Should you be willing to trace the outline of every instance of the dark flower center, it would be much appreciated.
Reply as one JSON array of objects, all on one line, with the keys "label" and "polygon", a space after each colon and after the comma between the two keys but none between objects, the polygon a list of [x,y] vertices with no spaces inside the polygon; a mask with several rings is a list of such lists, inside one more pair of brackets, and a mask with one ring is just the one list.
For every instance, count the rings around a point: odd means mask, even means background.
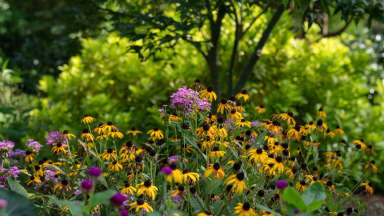
[{"label": "dark flower center", "polygon": [[217,163],[216,162],[213,166],[213,167],[215,170],[219,170],[220,169],[220,165]]},{"label": "dark flower center", "polygon": [[242,207],[243,210],[248,211],[250,208],[250,204],[247,202],[245,202]]},{"label": "dark flower center", "polygon": [[236,177],[239,181],[242,181],[244,178],[244,174],[245,173],[241,172],[237,174]]},{"label": "dark flower center", "polygon": [[148,188],[149,187],[153,184],[152,183],[150,180],[146,180],[144,183],[144,186]]}]

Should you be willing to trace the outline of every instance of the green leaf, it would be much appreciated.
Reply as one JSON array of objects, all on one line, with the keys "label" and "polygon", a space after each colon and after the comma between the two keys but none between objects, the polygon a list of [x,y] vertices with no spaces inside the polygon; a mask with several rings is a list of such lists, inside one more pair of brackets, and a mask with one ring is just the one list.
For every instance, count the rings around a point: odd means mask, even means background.
[{"label": "green leaf", "polygon": [[302,194],[302,198],[307,206],[314,202],[326,200],[326,195],[324,187],[319,183],[317,182],[313,184]]},{"label": "green leaf", "polygon": [[307,212],[311,212],[316,210],[320,208],[324,203],[324,201],[322,200],[318,200],[311,203],[312,204],[307,205]]},{"label": "green leaf", "polygon": [[148,213],[145,215],[150,216],[159,216],[163,215],[159,212],[155,211],[155,212]]},{"label": "green leaf", "polygon": [[6,214],[10,216],[33,216],[37,215],[36,210],[33,204],[27,199],[23,196],[13,191],[6,190],[2,189],[0,189],[0,197],[3,199],[7,200],[8,204],[5,210]]},{"label": "green leaf", "polygon": [[306,211],[306,206],[299,192],[295,190],[295,189],[291,187],[288,187],[284,190],[283,195],[283,200],[288,203],[294,206],[304,212]]},{"label": "green leaf", "polygon": [[62,208],[64,207],[68,207],[70,212],[71,212],[71,215],[76,216],[83,216],[83,212],[82,210],[84,206],[84,203],[80,201],[61,200],[58,199],[54,196],[49,196],[51,202],[57,205]]},{"label": "green leaf", "polygon": [[8,178],[7,180],[8,182],[9,188],[10,186],[11,191],[13,191],[27,198],[31,196],[30,195],[24,187],[12,178]]},{"label": "green leaf", "polygon": [[96,193],[92,196],[90,197],[89,201],[88,208],[92,209],[93,208],[97,205],[100,204],[109,204],[110,200],[110,198],[117,192],[113,190],[108,190],[106,191]]}]

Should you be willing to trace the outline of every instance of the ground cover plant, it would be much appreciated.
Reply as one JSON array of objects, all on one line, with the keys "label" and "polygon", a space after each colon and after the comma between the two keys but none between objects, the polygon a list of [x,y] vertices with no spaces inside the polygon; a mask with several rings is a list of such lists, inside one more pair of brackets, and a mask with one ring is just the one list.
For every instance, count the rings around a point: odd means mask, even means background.
[{"label": "ground cover plant", "polygon": [[358,215],[365,214],[365,207],[356,194],[373,194],[374,190],[366,175],[356,176],[348,167],[358,166],[374,175],[379,170],[374,160],[375,149],[360,137],[350,137],[337,125],[329,125],[326,110],[322,108],[317,110],[317,116],[301,116],[290,111],[268,115],[263,105],[251,106],[249,93],[245,89],[231,98],[218,100],[216,92],[197,81],[193,86],[180,88],[170,96],[170,103],[160,107],[162,125],[148,130],[131,126],[128,131],[122,131],[119,126],[105,119],[99,119],[87,114],[79,122],[84,129],[80,131],[47,131],[46,140],[34,140],[32,136],[25,144],[15,143],[9,140],[0,140],[1,158],[0,182],[2,187],[0,191],[0,211],[5,215],[218,215],[252,216],[257,215]]}]

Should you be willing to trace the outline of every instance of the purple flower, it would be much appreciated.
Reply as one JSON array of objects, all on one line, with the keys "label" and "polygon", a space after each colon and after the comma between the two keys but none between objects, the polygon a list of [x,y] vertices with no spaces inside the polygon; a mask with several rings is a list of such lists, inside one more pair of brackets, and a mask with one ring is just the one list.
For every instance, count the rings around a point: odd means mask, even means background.
[{"label": "purple flower", "polygon": [[288,181],[283,179],[279,179],[281,180],[277,180],[275,183],[275,186],[279,189],[283,189],[287,187],[288,185]]},{"label": "purple flower", "polygon": [[26,153],[26,152],[25,150],[17,149],[13,151],[10,151],[8,157],[13,158],[20,157],[24,157]]},{"label": "purple flower", "polygon": [[3,140],[1,141],[0,142],[0,150],[5,150],[9,151],[13,149],[15,144],[13,141],[7,140]]},{"label": "purple flower", "polygon": [[20,173],[20,169],[16,166],[13,166],[8,169],[8,174],[14,178],[17,178],[18,177]]},{"label": "purple flower", "polygon": [[173,171],[171,167],[167,166],[163,167],[162,167],[160,171],[161,172],[164,174],[169,175],[173,172],[171,171]]},{"label": "purple flower", "polygon": [[53,131],[49,132],[47,137],[46,140],[46,144],[49,145],[63,144],[67,143],[68,140],[67,139],[61,132],[57,131]]},{"label": "purple flower", "polygon": [[253,121],[251,123],[252,128],[253,127],[259,127],[261,124],[261,122],[257,120]]},{"label": "purple flower", "polygon": [[170,98],[171,100],[171,106],[174,108],[178,108],[182,110],[187,114],[197,110],[204,111],[209,111],[211,107],[211,105],[207,100],[199,98],[199,94],[198,92],[186,87],[181,87],[183,88],[179,88],[176,92],[172,94]]},{"label": "purple flower", "polygon": [[48,169],[47,168],[44,172],[44,178],[47,180],[55,180],[56,178],[56,171]]},{"label": "purple flower", "polygon": [[179,155],[173,155],[169,157],[168,158],[168,163],[170,164],[178,162],[181,158]]},{"label": "purple flower", "polygon": [[93,181],[90,179],[86,179],[82,181],[81,184],[81,188],[85,191],[90,191],[93,187]]},{"label": "purple flower", "polygon": [[128,211],[126,208],[120,208],[119,211],[120,216],[129,216],[129,212]]},{"label": "purple flower", "polygon": [[117,206],[121,206],[127,199],[127,197],[123,194],[118,192],[116,193],[112,196],[110,200],[111,200],[112,204],[116,205]]},{"label": "purple flower", "polygon": [[6,208],[8,203],[7,200],[3,199],[0,199],[0,209],[2,209]]},{"label": "purple flower", "polygon": [[91,176],[98,177],[102,174],[102,170],[98,167],[94,166],[92,168],[91,166],[88,170],[88,174]]},{"label": "purple flower", "polygon": [[27,142],[26,146],[32,149],[33,151],[38,152],[39,152],[41,148],[41,144],[38,142],[32,139],[29,139]]}]

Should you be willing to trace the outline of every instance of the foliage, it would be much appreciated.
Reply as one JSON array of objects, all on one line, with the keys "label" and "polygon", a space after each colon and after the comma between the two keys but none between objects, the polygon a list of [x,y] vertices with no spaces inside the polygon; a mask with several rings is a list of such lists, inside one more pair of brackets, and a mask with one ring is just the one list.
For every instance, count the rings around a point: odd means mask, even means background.
[{"label": "foliage", "polygon": [[0,93],[1,91],[0,100],[0,138],[7,138],[17,140],[24,136],[28,126],[26,123],[28,120],[29,112],[32,108],[31,104],[32,98],[28,96],[23,93],[17,88],[17,84],[21,82],[21,78],[13,71],[7,68],[7,61],[0,60]]},{"label": "foliage", "polygon": [[[1,157],[4,162],[0,180],[2,186],[25,196],[32,200],[39,209],[39,215],[87,215],[91,214],[107,215],[128,214],[141,215],[149,213],[153,215],[177,213],[183,215],[250,215],[294,215],[298,208],[300,213],[320,215],[327,214],[347,213],[353,215],[365,214],[365,209],[361,206],[361,201],[350,196],[352,194],[374,194],[374,189],[367,179],[367,175],[355,176],[350,171],[348,165],[354,163],[374,175],[380,168],[370,162],[376,151],[361,140],[354,140],[340,128],[335,128],[327,121],[326,112],[320,111],[313,122],[309,121],[299,124],[295,115],[289,112],[277,113],[270,115],[259,109],[258,115],[251,118],[253,107],[249,102],[249,94],[245,92],[238,93],[235,98],[227,101],[217,101],[215,93],[200,84],[188,89],[182,87],[170,97],[170,106],[163,107],[160,117],[162,124],[155,128],[145,131],[138,129],[123,132],[119,126],[109,122],[99,125],[97,119],[90,115],[84,116],[81,120],[82,131],[70,132],[50,131],[41,148],[35,140],[22,147],[24,151],[14,149],[14,143],[8,140],[0,141]],[[201,101],[212,106],[208,110],[198,105]],[[343,138],[354,141],[342,142]],[[287,187],[290,183],[295,188]]]},{"label": "foliage", "polygon": [[92,1],[72,0],[45,1],[45,0],[22,1],[14,0],[0,0],[0,52],[10,60],[10,67],[15,70],[19,70],[22,81],[21,86],[24,91],[36,93],[38,80],[45,74],[57,76],[59,72],[57,67],[67,62],[70,56],[77,54],[80,48],[79,37],[84,37],[97,34],[96,30],[103,18],[103,13],[100,12]]},{"label": "foliage", "polygon": [[[98,39],[86,39],[82,40],[83,48],[80,55],[72,57],[69,63],[59,68],[62,72],[57,81],[50,77],[45,77],[40,81],[39,88],[47,96],[37,101],[38,105],[32,114],[31,128],[35,129],[34,133],[48,129],[76,129],[73,119],[80,118],[86,114],[98,115],[99,119],[103,121],[109,120],[119,124],[126,130],[134,125],[147,126],[159,124],[158,109],[155,105],[159,105],[167,102],[168,92],[185,83],[192,83],[197,75],[201,73],[200,59],[193,54],[187,46],[179,46],[174,50],[180,54],[173,57],[164,52],[164,58],[170,58],[175,63],[161,61],[141,62],[136,54],[127,53],[127,47],[131,44],[128,40],[120,37],[115,34],[111,34],[107,37]],[[60,128],[52,128],[56,125],[60,125]]]},{"label": "foliage", "polygon": [[[285,20],[291,21],[292,28],[298,37],[304,38],[308,30],[314,23],[321,27],[320,35],[325,38],[339,35],[346,30],[353,20],[357,23],[361,20],[368,19],[369,24],[372,20],[383,21],[384,4],[379,1],[354,0],[342,1],[325,0],[297,1],[255,1],[251,0],[241,1],[237,0],[225,1],[217,0],[211,1],[195,0],[197,1],[173,0],[153,1],[149,0],[128,2],[111,0],[101,1],[101,5],[111,16],[110,21],[114,24],[114,28],[130,39],[140,43],[131,46],[131,49],[138,52],[145,58],[155,55],[159,51],[173,47],[180,41],[184,41],[193,45],[204,58],[210,75],[210,82],[219,95],[223,94],[228,97],[241,90],[248,80],[259,60],[264,47],[273,33],[286,27],[278,22],[285,16]],[[238,48],[246,44],[246,50],[242,51]],[[222,40],[230,35],[231,40]],[[224,61],[225,56],[229,56],[229,61]],[[342,27],[338,27],[341,22]],[[257,43],[254,38],[258,38]]]}]

